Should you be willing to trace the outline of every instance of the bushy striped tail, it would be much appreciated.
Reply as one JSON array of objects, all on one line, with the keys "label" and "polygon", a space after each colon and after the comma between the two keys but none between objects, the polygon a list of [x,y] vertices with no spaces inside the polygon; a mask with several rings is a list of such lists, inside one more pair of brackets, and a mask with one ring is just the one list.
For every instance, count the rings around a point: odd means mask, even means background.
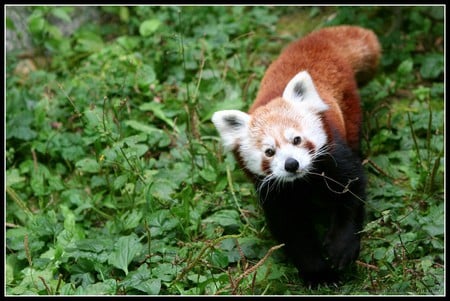
[{"label": "bushy striped tail", "polygon": [[377,37],[372,30],[371,30],[356,26],[343,25],[329,28],[324,28],[320,31],[327,34],[327,39],[330,39],[339,50],[340,54],[350,62],[353,68],[358,83],[363,84],[370,80],[373,76],[378,66],[381,54],[381,47]]}]

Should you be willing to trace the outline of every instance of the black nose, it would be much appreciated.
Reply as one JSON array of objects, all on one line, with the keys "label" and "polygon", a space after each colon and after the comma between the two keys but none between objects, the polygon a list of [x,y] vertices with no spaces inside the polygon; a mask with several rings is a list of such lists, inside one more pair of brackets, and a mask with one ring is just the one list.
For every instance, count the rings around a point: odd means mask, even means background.
[{"label": "black nose", "polygon": [[298,161],[292,158],[288,158],[285,162],[285,170],[289,172],[296,172],[299,166],[299,165]]}]

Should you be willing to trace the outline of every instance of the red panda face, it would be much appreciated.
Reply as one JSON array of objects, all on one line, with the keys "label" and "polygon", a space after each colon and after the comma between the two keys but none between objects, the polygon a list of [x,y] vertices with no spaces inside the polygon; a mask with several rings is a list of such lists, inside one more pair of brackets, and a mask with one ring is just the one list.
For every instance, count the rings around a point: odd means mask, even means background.
[{"label": "red panda face", "polygon": [[306,175],[311,168],[314,161],[319,155],[323,153],[327,138],[321,119],[322,112],[328,109],[327,105],[323,102],[317,93],[311,78],[307,72],[300,72],[288,83],[282,97],[274,99],[264,106],[257,108],[251,115],[235,110],[228,110],[216,112],[213,116],[212,120],[220,134],[225,148],[229,150],[235,150],[239,155],[245,168],[253,174],[281,181],[291,181]]}]

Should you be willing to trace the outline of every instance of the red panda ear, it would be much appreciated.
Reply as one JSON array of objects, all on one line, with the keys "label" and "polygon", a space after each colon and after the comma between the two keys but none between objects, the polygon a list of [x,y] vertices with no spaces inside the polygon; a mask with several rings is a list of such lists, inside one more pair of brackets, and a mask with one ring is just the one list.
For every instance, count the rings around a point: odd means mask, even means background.
[{"label": "red panda ear", "polygon": [[224,147],[228,150],[235,148],[241,138],[245,137],[248,132],[247,130],[250,119],[250,115],[244,112],[237,110],[224,110],[215,112],[212,117],[212,121],[221,136]]},{"label": "red panda ear", "polygon": [[311,77],[307,71],[301,71],[292,78],[286,86],[282,96],[286,100],[294,102],[303,104],[312,110],[316,112],[322,112],[328,109],[328,107],[323,101],[320,97],[316,89]]}]

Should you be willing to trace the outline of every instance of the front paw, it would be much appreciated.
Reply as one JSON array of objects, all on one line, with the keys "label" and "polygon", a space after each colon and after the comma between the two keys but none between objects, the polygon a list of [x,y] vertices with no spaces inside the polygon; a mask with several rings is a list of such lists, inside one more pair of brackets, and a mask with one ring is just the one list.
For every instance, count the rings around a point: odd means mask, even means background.
[{"label": "front paw", "polygon": [[[310,256],[308,257],[302,257],[300,261],[296,265],[300,277],[309,285],[314,287],[322,283],[335,283],[339,281],[339,272],[331,268],[329,263],[321,256]],[[315,253],[319,255],[319,252]]]},{"label": "front paw", "polygon": [[358,257],[360,249],[360,239],[358,235],[352,233],[348,235],[334,235],[333,237],[329,235],[325,240],[324,245],[326,255],[331,264],[332,268],[337,268],[338,270],[342,270],[351,263]]}]

